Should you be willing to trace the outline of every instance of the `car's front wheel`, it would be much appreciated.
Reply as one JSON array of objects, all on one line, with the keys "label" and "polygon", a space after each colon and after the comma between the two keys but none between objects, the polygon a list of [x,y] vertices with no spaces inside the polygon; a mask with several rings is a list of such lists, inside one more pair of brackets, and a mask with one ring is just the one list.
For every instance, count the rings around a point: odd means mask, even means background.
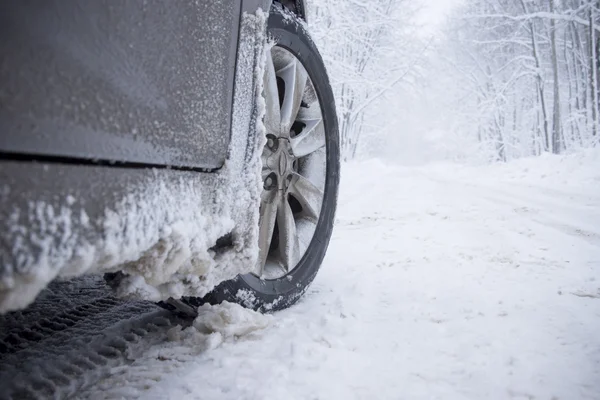
[{"label": "car's front wheel", "polygon": [[262,177],[264,185],[260,207],[259,247],[260,251],[258,264],[253,272],[221,284],[203,300],[218,304],[225,300],[238,303],[257,310],[272,311],[288,307],[300,297],[314,278],[323,260],[332,232],[339,180],[339,151],[338,128],[333,95],[322,59],[310,37],[296,17],[279,7],[273,7],[268,22],[268,34],[275,44],[267,54],[263,93],[266,104],[264,121],[268,141],[262,153]]}]

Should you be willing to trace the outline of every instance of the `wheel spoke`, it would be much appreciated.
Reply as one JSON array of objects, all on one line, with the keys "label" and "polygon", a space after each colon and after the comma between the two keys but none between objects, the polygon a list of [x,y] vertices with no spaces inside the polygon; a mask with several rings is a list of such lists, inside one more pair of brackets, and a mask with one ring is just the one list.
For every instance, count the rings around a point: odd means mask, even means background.
[{"label": "wheel spoke", "polygon": [[298,158],[303,157],[325,146],[325,134],[323,122],[321,118],[309,119],[303,119],[299,118],[298,121],[303,122],[305,125],[301,132],[296,136],[290,139],[290,142],[294,156]]},{"label": "wheel spoke", "polygon": [[296,228],[296,223],[290,205],[285,197],[279,202],[279,206],[277,212],[277,221],[279,232],[279,250],[281,259],[288,272],[292,270],[298,261],[299,249],[299,243]]},{"label": "wheel spoke", "polygon": [[259,247],[258,270],[259,277],[262,275],[267,258],[273,235],[274,228],[277,215],[277,209],[280,202],[281,194],[276,190],[263,192],[261,200],[259,222]]},{"label": "wheel spoke", "polygon": [[323,197],[323,191],[316,186],[306,178],[298,174],[294,174],[290,187],[290,192],[298,201],[302,206],[304,215],[316,221],[318,220]]},{"label": "wheel spoke", "polygon": [[285,92],[283,101],[281,107],[281,131],[282,135],[288,135],[297,116],[302,102],[302,99],[308,78],[308,74],[300,62],[296,58],[292,57],[287,65],[277,71],[277,75],[284,81],[285,87]]},{"label": "wheel spoke", "polygon": [[280,112],[279,97],[276,72],[275,71],[272,55],[270,51],[269,51],[266,57],[266,61],[265,70],[263,91],[266,105],[264,121],[267,130],[272,133],[279,132],[281,119]]}]

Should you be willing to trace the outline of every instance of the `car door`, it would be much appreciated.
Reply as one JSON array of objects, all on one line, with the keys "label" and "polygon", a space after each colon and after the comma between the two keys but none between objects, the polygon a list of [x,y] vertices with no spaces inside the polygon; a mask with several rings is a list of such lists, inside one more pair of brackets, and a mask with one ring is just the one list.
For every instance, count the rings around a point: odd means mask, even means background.
[{"label": "car door", "polygon": [[57,158],[61,161],[86,160],[117,162],[152,166],[165,165],[215,170],[223,165],[230,139],[233,86],[241,4],[241,0],[195,1],[149,0],[143,1],[109,0],[22,0],[0,3],[0,55],[0,152],[5,156]]}]

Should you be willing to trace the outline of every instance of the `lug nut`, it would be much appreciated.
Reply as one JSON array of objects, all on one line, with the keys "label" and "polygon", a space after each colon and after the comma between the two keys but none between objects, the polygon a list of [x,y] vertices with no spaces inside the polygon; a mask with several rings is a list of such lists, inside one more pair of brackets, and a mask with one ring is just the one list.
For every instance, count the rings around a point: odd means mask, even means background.
[{"label": "lug nut", "polygon": [[264,185],[264,189],[266,190],[270,190],[274,188],[275,184],[275,179],[271,174],[265,178]]},{"label": "lug nut", "polygon": [[275,144],[275,142],[273,138],[269,137],[267,140],[267,147],[271,149],[273,149],[273,148]]}]

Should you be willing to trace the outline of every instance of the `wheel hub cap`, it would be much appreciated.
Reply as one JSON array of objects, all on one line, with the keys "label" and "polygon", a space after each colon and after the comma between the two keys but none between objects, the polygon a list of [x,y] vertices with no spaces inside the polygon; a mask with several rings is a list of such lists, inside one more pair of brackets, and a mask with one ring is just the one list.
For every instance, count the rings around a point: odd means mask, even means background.
[{"label": "wheel hub cap", "polygon": [[265,187],[270,187],[274,184],[273,180],[277,180],[277,188],[280,190],[286,190],[288,185],[287,184],[290,179],[291,175],[294,171],[294,164],[295,158],[292,153],[289,141],[285,138],[278,138],[273,141],[274,145],[272,149],[267,148],[263,160],[263,175],[265,175]]}]

